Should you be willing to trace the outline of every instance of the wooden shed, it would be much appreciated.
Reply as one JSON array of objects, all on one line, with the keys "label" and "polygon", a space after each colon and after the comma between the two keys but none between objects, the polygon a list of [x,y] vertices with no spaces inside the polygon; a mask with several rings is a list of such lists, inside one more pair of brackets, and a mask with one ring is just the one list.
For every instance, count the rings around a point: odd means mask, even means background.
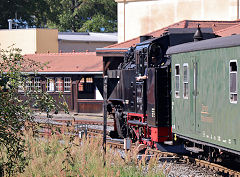
[{"label": "wooden shed", "polygon": [[36,76],[34,73],[29,73],[33,76],[30,82],[27,86],[30,90],[34,88],[42,89],[43,91],[47,92],[57,100],[59,99],[59,93],[61,92],[65,99],[68,104],[70,110],[80,113],[101,113],[102,109],[103,99],[101,95],[94,82],[95,78],[101,78],[103,73],[103,66],[101,57],[97,56],[95,52],[85,52],[83,53],[70,53],[38,54],[26,55],[23,57],[39,62],[44,63],[48,63],[44,69],[39,71]]}]

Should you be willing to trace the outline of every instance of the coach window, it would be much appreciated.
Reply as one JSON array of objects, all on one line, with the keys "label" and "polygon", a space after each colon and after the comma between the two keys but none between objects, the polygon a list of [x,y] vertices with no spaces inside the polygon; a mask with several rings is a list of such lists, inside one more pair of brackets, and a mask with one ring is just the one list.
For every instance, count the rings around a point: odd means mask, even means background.
[{"label": "coach window", "polygon": [[183,75],[184,73],[183,78],[183,97],[184,99],[188,99],[189,89],[189,77],[188,79],[189,75],[188,71],[189,73],[188,68],[188,63],[184,63],[183,66]]},{"label": "coach window", "polygon": [[237,62],[236,60],[232,60],[231,62],[230,60],[229,69],[229,86],[230,88],[229,87],[230,95],[230,102],[233,103],[237,103]]},{"label": "coach window", "polygon": [[180,93],[179,95],[180,89],[180,66],[181,65],[177,64],[175,66],[175,96],[176,98],[180,98]]}]

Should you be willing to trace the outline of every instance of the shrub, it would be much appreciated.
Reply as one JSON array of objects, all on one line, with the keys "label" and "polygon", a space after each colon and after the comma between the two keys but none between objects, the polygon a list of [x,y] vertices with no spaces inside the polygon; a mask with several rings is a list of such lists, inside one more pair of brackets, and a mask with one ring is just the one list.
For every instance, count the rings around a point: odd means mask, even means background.
[{"label": "shrub", "polygon": [[19,172],[23,172],[24,168],[27,164],[28,160],[27,159],[25,138],[22,131],[30,126],[33,119],[33,112],[30,105],[34,104],[42,110],[46,110],[47,108],[48,113],[52,110],[56,109],[56,105],[54,101],[48,101],[53,99],[46,93],[38,92],[37,94],[29,91],[25,90],[25,97],[28,98],[24,101],[19,98],[18,91],[19,87],[24,88],[29,76],[24,72],[28,71],[36,73],[38,69],[41,69],[45,65],[25,58],[20,54],[21,50],[20,49],[16,49],[12,46],[7,50],[0,50],[0,146],[1,150],[0,157],[0,174],[7,176],[11,176]]}]

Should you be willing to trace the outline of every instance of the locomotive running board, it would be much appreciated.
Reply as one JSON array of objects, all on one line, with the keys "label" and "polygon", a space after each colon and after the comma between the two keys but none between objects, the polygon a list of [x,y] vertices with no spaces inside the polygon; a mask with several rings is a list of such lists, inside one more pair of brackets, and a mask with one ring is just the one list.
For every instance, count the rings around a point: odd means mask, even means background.
[{"label": "locomotive running board", "polygon": [[129,125],[130,124],[142,126],[147,126],[147,123],[138,121],[139,120],[128,120]]},{"label": "locomotive running board", "polygon": [[159,150],[163,152],[169,152],[176,153],[180,153],[184,154],[190,152],[188,151],[184,148],[184,145],[168,145],[161,143],[157,143],[154,145],[156,145],[155,147]]}]

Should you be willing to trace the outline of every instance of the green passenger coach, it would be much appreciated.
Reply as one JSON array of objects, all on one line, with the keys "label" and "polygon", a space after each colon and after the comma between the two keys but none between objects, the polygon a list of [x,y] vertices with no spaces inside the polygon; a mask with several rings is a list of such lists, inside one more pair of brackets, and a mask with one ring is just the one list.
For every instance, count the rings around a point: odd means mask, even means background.
[{"label": "green passenger coach", "polygon": [[235,35],[227,37],[218,38],[184,44],[172,47],[168,49],[167,54],[171,56],[171,60],[172,106],[172,129],[175,139],[180,139],[188,143],[188,150],[198,153],[204,150],[218,153],[230,152],[232,154],[236,154],[240,155],[240,98],[239,94],[240,84],[240,75],[239,71],[240,59],[240,35]]}]

